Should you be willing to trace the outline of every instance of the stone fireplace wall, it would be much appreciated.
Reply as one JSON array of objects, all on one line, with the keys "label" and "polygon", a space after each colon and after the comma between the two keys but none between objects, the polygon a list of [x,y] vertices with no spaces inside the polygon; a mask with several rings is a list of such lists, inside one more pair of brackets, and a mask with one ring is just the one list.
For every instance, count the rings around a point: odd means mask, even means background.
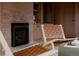
[{"label": "stone fireplace wall", "polygon": [[20,3],[12,3],[8,2],[10,3],[7,2],[5,3],[0,3],[1,4],[1,8],[0,9],[1,9],[0,14],[1,12],[0,18],[1,16],[0,23],[1,29],[5,38],[9,45],[10,47],[11,45],[11,23],[29,23],[29,38],[32,43],[33,37],[33,3],[32,2],[24,3],[26,2]]},{"label": "stone fireplace wall", "polygon": [[0,29],[1,27],[1,2],[0,4]]}]

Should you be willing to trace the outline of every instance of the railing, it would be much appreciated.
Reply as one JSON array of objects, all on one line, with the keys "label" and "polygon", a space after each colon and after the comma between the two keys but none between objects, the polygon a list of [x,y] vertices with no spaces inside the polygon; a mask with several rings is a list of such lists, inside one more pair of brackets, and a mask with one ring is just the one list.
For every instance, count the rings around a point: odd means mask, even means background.
[{"label": "railing", "polygon": [[13,52],[12,54],[11,50],[8,45],[0,29],[0,42],[5,52],[5,56],[13,56]]}]

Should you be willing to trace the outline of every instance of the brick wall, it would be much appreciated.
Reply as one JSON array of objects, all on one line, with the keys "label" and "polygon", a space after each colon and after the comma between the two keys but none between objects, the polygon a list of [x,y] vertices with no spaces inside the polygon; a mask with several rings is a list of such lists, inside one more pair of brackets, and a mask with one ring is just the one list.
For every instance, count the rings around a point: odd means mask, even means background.
[{"label": "brick wall", "polygon": [[11,23],[28,23],[26,22],[30,23],[29,27],[30,27],[29,31],[30,35],[29,33],[30,37],[29,37],[32,41],[33,37],[33,32],[32,34],[33,30],[32,28],[33,22],[33,18],[32,20],[33,16],[33,3],[10,3],[6,2],[8,3],[3,3],[1,4],[0,2],[1,6],[1,10],[3,11],[0,11],[1,15],[0,17],[2,18],[0,20],[1,24],[0,22],[1,29],[5,38],[9,45],[10,47],[11,45]]},{"label": "brick wall", "polygon": [[5,54],[3,53],[5,53],[3,48],[0,42],[0,56],[3,55]]},{"label": "brick wall", "polygon": [[35,41],[40,42],[41,44],[42,36],[41,24],[34,24],[33,31],[34,42]]},{"label": "brick wall", "polygon": [[1,27],[1,2],[0,4],[0,29]]}]

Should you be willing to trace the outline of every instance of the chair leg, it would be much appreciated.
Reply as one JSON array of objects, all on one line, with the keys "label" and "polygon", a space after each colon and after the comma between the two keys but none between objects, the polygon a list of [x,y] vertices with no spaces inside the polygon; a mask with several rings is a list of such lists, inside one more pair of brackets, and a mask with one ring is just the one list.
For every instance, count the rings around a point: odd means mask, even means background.
[{"label": "chair leg", "polygon": [[53,41],[51,44],[53,51],[55,49]]}]

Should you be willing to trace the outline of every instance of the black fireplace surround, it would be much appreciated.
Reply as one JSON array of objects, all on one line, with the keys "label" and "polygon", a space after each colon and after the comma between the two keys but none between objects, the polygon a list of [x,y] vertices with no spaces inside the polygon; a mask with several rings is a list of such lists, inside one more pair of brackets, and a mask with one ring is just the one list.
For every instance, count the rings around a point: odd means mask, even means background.
[{"label": "black fireplace surround", "polygon": [[12,37],[11,43],[12,47],[13,47],[25,44],[29,43],[29,24],[27,23],[11,23],[11,39]]}]

